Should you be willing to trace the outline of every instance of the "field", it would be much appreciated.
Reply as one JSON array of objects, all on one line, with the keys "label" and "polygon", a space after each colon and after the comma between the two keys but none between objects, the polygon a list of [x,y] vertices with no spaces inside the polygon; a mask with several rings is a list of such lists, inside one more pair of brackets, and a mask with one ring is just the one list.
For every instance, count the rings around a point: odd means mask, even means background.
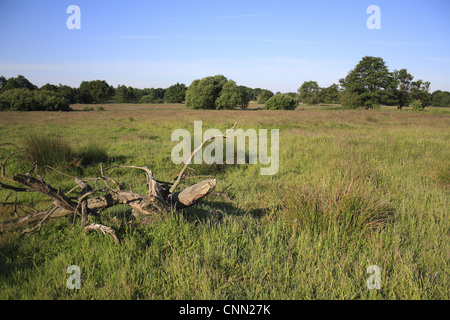
[{"label": "field", "polygon": [[[124,164],[148,166],[159,181],[171,181],[183,166],[173,164],[170,155],[175,143],[170,138],[174,129],[185,128],[192,132],[194,121],[203,120],[203,129],[216,128],[223,132],[237,122],[241,129],[280,129],[280,168],[275,176],[260,176],[260,165],[236,165],[214,168],[203,165],[193,166],[190,175],[216,175],[216,191],[225,190],[223,196],[213,194],[182,214],[154,220],[150,224],[135,228],[122,217],[127,208],[106,211],[100,221],[114,228],[121,241],[117,244],[109,237],[97,232],[83,233],[78,219],[74,227],[70,216],[48,221],[40,231],[23,235],[18,231],[0,233],[0,299],[449,299],[449,257],[450,112],[433,107],[421,113],[384,107],[378,110],[336,110],[332,107],[300,107],[293,111],[275,111],[257,110],[259,106],[253,104],[249,110],[221,111],[186,110],[183,105],[100,105],[104,110],[83,111],[85,106],[74,105],[75,112],[0,112],[0,141],[22,145],[29,134],[62,137],[77,150],[91,143],[102,145],[108,153],[108,165]],[[119,176],[138,191],[145,191],[145,175],[125,169]],[[61,185],[65,193],[72,188],[74,181],[53,171],[42,173],[47,183]],[[81,290],[68,290],[66,268],[71,265],[81,267]],[[43,207],[49,203],[42,195],[18,194],[17,202],[33,207]],[[367,268],[374,265],[380,268],[381,289],[369,290]],[[81,173],[86,176],[98,176],[99,164],[91,164]],[[25,172],[23,163],[18,160],[6,173]],[[10,219],[7,208],[0,208],[0,220]],[[7,191],[0,188],[0,201],[6,197]],[[199,179],[189,179],[182,182],[191,185]],[[74,174],[79,172],[66,167],[67,172]]]}]

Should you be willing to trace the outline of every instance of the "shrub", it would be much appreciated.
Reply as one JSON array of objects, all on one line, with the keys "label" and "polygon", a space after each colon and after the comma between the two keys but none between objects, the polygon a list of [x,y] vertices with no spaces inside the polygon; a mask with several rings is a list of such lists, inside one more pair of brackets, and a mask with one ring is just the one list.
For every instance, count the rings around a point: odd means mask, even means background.
[{"label": "shrub", "polygon": [[20,88],[15,89],[11,89],[4,92],[0,95],[0,110],[26,111],[33,110],[35,106],[35,102],[33,98],[34,96],[33,91],[26,89]]},{"label": "shrub", "polygon": [[420,111],[424,109],[424,108],[423,104],[421,100],[414,100],[411,104],[412,110],[415,111]]},{"label": "shrub", "polygon": [[27,157],[34,163],[41,167],[50,166],[61,167],[75,162],[74,152],[72,148],[64,139],[35,134],[32,134],[25,139],[25,144]]},{"label": "shrub", "polygon": [[272,91],[265,89],[261,91],[261,93],[258,98],[258,103],[262,104],[267,102],[268,100],[274,96],[274,93]]},{"label": "shrub", "polygon": [[347,91],[346,91],[342,93],[340,100],[342,106],[347,109],[356,109],[362,106],[362,102],[358,94],[353,92]]},{"label": "shrub", "polygon": [[279,94],[274,96],[267,101],[265,105],[265,109],[274,110],[293,110],[297,107],[298,103],[295,99],[290,96],[286,94]]},{"label": "shrub", "polygon": [[148,104],[153,104],[164,103],[164,101],[163,100],[158,98],[159,99],[154,98],[154,96],[149,95],[145,95],[139,99],[139,103]]},{"label": "shrub", "polygon": [[222,75],[218,75],[214,76],[210,76],[200,79],[194,80],[191,84],[187,90],[185,98],[185,104],[187,108],[194,109],[216,109],[216,102],[224,86],[228,81],[228,79]]},{"label": "shrub", "polygon": [[29,111],[66,111],[70,110],[69,101],[62,97],[58,96],[58,94],[54,92],[46,90],[32,90],[20,88],[5,91],[0,96],[0,110]]},{"label": "shrub", "polygon": [[238,102],[238,87],[234,81],[233,80],[229,80],[223,87],[218,98],[216,99],[215,104],[217,109],[233,109],[237,106]]}]

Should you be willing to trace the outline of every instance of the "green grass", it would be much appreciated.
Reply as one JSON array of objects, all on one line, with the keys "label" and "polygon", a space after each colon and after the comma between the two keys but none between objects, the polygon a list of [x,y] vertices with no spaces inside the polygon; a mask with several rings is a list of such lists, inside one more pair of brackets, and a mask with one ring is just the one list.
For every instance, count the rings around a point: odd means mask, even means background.
[{"label": "green grass", "polygon": [[95,142],[91,141],[86,144],[80,147],[77,153],[77,158],[81,159],[81,166],[87,166],[107,162],[109,158],[108,159],[108,154],[105,146],[103,146]]},{"label": "green grass", "polygon": [[33,133],[25,138],[24,145],[26,149],[26,154],[28,158],[32,163],[36,163],[39,167],[44,168],[46,165],[51,166],[66,167],[73,161],[75,153],[73,149],[67,141],[62,138],[42,135],[35,133]]},{"label": "green grass", "polygon": [[[328,110],[318,107],[306,107],[292,111],[186,111],[178,105],[102,105],[103,112],[39,112],[27,113],[3,112],[0,121],[0,141],[21,144],[30,133],[37,132],[42,135],[62,137],[75,153],[92,148],[88,154],[106,156],[109,165],[122,164],[145,165],[152,169],[157,180],[170,181],[181,168],[170,161],[170,151],[176,143],[169,140],[174,129],[186,128],[192,132],[194,120],[203,120],[203,130],[216,127],[223,132],[237,120],[241,129],[280,128],[280,170],[275,176],[260,176],[260,165],[234,165],[221,170],[193,166],[188,175],[216,174],[218,192],[226,187],[227,198],[212,196],[181,214],[153,220],[150,225],[138,226],[124,214],[128,209],[125,205],[109,209],[90,220],[113,227],[121,240],[117,245],[111,237],[95,232],[83,233],[79,222],[71,229],[72,217],[65,217],[47,222],[39,233],[20,235],[20,231],[0,233],[0,299],[449,299],[448,273],[449,233],[449,114],[437,112],[413,112],[383,107],[379,110]],[[114,177],[137,192],[145,192],[146,175],[134,170],[116,170]],[[77,264],[81,269],[82,286],[80,290],[68,290],[66,268]],[[50,171],[44,174],[45,181],[68,191],[74,184],[71,179]],[[366,282],[370,275],[365,272],[372,264],[381,268],[381,290],[368,290]],[[50,203],[44,197],[33,194],[17,194],[17,202],[41,208]],[[17,154],[9,163],[6,175],[27,169]],[[76,174],[95,176],[99,174],[97,157]],[[0,208],[0,220],[13,219],[12,208]],[[9,191],[0,189],[0,199],[4,199]],[[195,183],[198,179],[183,180],[186,185]],[[3,159],[8,150],[0,150]]]}]

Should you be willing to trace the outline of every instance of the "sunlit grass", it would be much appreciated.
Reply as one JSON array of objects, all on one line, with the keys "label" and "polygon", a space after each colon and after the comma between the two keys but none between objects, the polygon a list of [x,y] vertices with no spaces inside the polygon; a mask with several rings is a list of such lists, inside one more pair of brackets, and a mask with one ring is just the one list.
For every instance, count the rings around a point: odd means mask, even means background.
[{"label": "sunlit grass", "polygon": [[[265,111],[252,104],[247,111],[218,111],[186,110],[181,105],[102,105],[104,111],[60,113],[54,112],[17,113],[4,111],[0,120],[0,136],[2,141],[20,144],[30,133],[63,138],[76,154],[92,148],[90,154],[103,156],[86,162],[80,174],[99,175],[98,161],[107,159],[108,164],[148,165],[158,180],[171,181],[181,168],[171,163],[170,154],[175,143],[170,138],[174,129],[183,128],[193,131],[194,121],[203,121],[203,130],[217,128],[223,132],[237,121],[239,129],[280,129],[280,170],[275,176],[260,176],[260,165],[235,165],[222,170],[194,166],[187,176],[205,174],[217,176],[216,192],[225,189],[228,198],[214,195],[182,214],[154,220],[150,225],[137,228],[124,214],[128,209],[122,206],[91,219],[115,228],[121,240],[119,244],[100,233],[84,234],[78,224],[71,229],[72,216],[45,224],[41,232],[22,236],[12,232],[0,234],[0,298],[7,299],[369,299],[448,299],[448,223],[449,193],[448,184],[450,149],[449,115],[433,110],[418,113],[387,107],[372,111],[358,110],[354,111],[334,110],[328,106],[319,107],[301,106],[295,111]],[[145,176],[131,170],[118,170],[114,177],[138,192],[145,192]],[[66,267],[74,264],[80,266],[82,274],[82,290],[66,289]],[[382,273],[382,290],[368,290],[366,269],[369,265],[378,265]],[[53,172],[43,175],[46,181],[67,191],[73,186],[73,180]],[[18,194],[17,202],[32,205],[43,203],[46,198],[32,194]],[[190,179],[182,182],[187,185],[199,180]],[[1,189],[0,200],[9,192]],[[24,166],[16,166],[14,170],[26,170]],[[80,104],[74,110],[84,110]]]}]

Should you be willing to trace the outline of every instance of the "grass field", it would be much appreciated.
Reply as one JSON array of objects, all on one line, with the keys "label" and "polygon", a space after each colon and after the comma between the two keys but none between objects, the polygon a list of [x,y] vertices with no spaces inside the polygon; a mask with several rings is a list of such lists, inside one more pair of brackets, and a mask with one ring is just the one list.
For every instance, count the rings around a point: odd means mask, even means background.
[{"label": "grass field", "polygon": [[[129,209],[122,207],[104,212],[99,221],[114,228],[121,240],[119,244],[100,233],[83,233],[79,222],[72,228],[72,216],[48,221],[39,232],[22,235],[19,231],[0,233],[0,299],[449,299],[449,257],[450,112],[445,109],[431,108],[424,112],[398,111],[387,106],[377,110],[335,110],[331,107],[300,107],[293,111],[266,111],[253,104],[249,110],[221,111],[186,110],[183,105],[112,105],[101,105],[105,111],[83,111],[84,106],[75,105],[76,112],[0,112],[0,141],[24,145],[26,138],[32,134],[64,138],[77,151],[93,143],[103,146],[108,154],[108,164],[146,165],[153,170],[156,179],[169,182],[182,169],[171,162],[170,153],[175,144],[170,138],[174,129],[183,128],[193,131],[194,121],[203,120],[203,129],[216,128],[223,132],[237,121],[239,129],[280,129],[280,169],[275,176],[260,176],[260,165],[237,165],[216,169],[193,165],[190,174],[214,174],[218,181],[216,192],[226,188],[227,197],[209,196],[200,204],[187,209],[185,213],[155,220],[149,225],[133,228],[122,213]],[[145,176],[131,170],[122,170],[118,177],[131,185],[136,192],[145,192]],[[75,264],[81,268],[81,290],[68,290],[66,268]],[[68,191],[74,185],[72,180],[51,171],[43,174],[46,181]],[[374,264],[381,269],[381,289],[369,290],[366,283],[370,275],[366,269]],[[50,203],[40,195],[18,194],[17,202],[40,208]],[[89,164],[82,173],[66,167],[67,173],[98,176],[99,164]],[[6,174],[26,170],[22,161],[15,161]],[[1,221],[9,219],[8,210],[1,209]],[[8,192],[0,188],[0,201]],[[182,183],[191,184],[199,180],[191,179]]]}]

